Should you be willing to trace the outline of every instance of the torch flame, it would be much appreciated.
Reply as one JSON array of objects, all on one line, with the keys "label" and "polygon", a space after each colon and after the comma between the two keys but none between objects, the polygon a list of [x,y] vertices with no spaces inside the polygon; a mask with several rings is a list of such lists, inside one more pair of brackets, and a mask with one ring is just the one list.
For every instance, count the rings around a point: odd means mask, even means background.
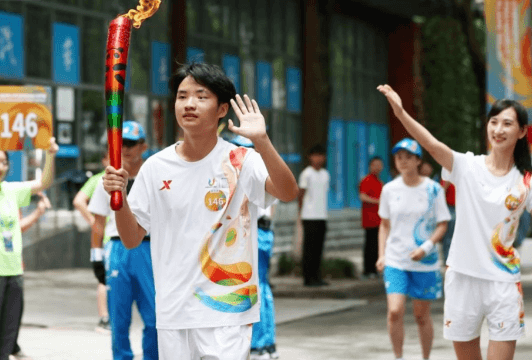
[{"label": "torch flame", "polygon": [[128,18],[133,21],[133,27],[138,29],[141,25],[144,20],[152,16],[158,9],[162,0],[140,0],[138,5],[136,9],[131,9],[127,14],[121,15]]}]

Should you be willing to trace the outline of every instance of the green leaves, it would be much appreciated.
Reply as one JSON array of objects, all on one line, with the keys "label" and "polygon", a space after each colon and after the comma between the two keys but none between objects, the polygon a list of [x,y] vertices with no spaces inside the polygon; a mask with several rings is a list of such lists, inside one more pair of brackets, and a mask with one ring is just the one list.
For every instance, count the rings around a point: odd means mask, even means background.
[{"label": "green leaves", "polygon": [[[434,17],[426,20],[421,29],[422,33],[423,54],[421,62],[425,90],[423,95],[424,117],[423,121],[429,130],[439,139],[455,150],[460,152],[471,151],[477,153],[481,152],[481,138],[484,121],[480,117],[480,90],[476,81],[468,48],[466,38],[458,21],[451,17]],[[482,22],[476,22],[475,26],[480,28],[476,36],[483,36],[482,27],[484,26]]]}]

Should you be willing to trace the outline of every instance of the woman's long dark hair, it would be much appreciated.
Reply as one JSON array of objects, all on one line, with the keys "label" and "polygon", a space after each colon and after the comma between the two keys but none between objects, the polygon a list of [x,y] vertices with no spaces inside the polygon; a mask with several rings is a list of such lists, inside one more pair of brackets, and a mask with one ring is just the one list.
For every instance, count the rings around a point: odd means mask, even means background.
[{"label": "woman's long dark hair", "polygon": [[[527,112],[523,105],[514,100],[506,99],[500,99],[493,104],[487,116],[487,120],[497,115],[504,110],[510,107],[514,109],[517,115],[517,120],[520,128],[522,129],[528,125],[528,117]],[[515,146],[513,156],[514,154],[514,162],[517,168],[523,175],[527,172],[532,172],[532,163],[529,144],[526,134],[523,138],[518,140]]]}]

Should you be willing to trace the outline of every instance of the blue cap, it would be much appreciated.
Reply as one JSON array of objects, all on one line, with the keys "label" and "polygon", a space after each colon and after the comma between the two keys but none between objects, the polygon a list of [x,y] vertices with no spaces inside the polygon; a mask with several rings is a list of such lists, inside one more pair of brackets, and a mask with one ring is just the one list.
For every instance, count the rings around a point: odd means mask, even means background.
[{"label": "blue cap", "polygon": [[405,150],[419,157],[420,158],[422,158],[422,149],[418,142],[412,139],[408,138],[405,138],[401,140],[393,147],[392,151],[392,155],[397,153],[400,150]]},{"label": "blue cap", "polygon": [[253,142],[247,138],[240,135],[237,135],[231,139],[230,142],[238,146],[247,147],[249,148],[254,146]]},{"label": "blue cap", "polygon": [[123,122],[122,138],[128,140],[137,141],[141,139],[145,139],[146,137],[145,132],[143,128],[138,122],[130,120]]}]

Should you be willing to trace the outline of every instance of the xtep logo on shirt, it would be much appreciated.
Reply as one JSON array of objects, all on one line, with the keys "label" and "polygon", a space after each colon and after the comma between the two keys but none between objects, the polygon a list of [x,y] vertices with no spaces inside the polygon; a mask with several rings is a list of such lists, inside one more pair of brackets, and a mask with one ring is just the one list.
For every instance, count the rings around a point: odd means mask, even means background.
[{"label": "xtep logo on shirt", "polygon": [[159,189],[162,191],[163,190],[170,190],[170,185],[172,182],[172,180],[166,180],[168,181],[163,180],[163,187]]}]

